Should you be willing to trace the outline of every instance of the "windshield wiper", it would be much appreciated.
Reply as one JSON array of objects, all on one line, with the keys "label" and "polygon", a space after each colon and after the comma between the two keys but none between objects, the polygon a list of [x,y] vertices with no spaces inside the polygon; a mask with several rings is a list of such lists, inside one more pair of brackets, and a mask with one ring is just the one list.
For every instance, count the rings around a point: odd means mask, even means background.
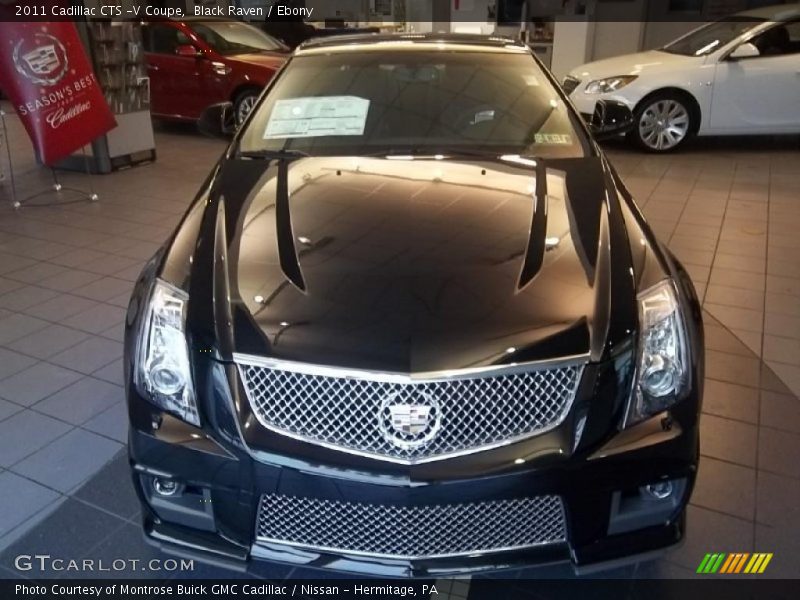
[{"label": "windshield wiper", "polygon": [[301,150],[289,149],[268,150],[240,151],[235,154],[235,158],[243,158],[267,160],[295,159],[300,158],[309,157],[309,154]]},{"label": "windshield wiper", "polygon": [[[495,159],[505,156],[534,160],[534,156],[511,151],[450,147],[439,147],[431,149],[403,148],[392,148],[369,152],[360,152],[356,149],[341,156],[402,158],[426,159],[443,157],[472,157],[484,159]],[[266,160],[280,160],[304,158],[312,156],[303,150],[287,149],[267,150],[237,151],[234,158],[244,158]]]}]

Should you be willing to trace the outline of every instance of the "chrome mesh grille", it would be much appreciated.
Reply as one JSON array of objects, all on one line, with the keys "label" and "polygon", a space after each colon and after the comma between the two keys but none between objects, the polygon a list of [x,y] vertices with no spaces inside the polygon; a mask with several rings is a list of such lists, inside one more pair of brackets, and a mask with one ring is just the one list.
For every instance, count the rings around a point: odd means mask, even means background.
[{"label": "chrome mesh grille", "polygon": [[[261,424],[271,430],[312,443],[404,464],[423,462],[495,447],[545,432],[559,425],[569,412],[584,365],[576,363],[537,369],[527,368],[510,372],[420,380],[390,378],[368,379],[366,372],[344,374],[328,367],[322,374],[297,370],[308,366],[285,368],[244,363],[239,357],[239,366],[252,409]],[[399,431],[392,422],[403,408],[426,409],[429,426],[415,433]]]},{"label": "chrome mesh grille", "polygon": [[287,544],[304,548],[353,554],[410,559],[415,558],[437,557],[516,549],[564,542],[566,538],[565,520],[562,502],[559,496],[541,496],[529,498],[454,504],[411,506],[372,504],[267,494],[261,496],[257,524],[257,542]]},{"label": "chrome mesh grille", "polygon": [[[528,369],[502,374],[420,380],[367,379],[366,375],[339,375],[335,369],[327,369],[323,374],[245,363],[238,361],[252,409],[261,424],[271,430],[313,443],[401,463],[423,462],[498,446],[548,431],[561,423],[569,412],[583,367],[581,363],[542,369]],[[395,407],[430,407],[428,418],[430,426],[417,433],[404,433],[393,427]]]}]

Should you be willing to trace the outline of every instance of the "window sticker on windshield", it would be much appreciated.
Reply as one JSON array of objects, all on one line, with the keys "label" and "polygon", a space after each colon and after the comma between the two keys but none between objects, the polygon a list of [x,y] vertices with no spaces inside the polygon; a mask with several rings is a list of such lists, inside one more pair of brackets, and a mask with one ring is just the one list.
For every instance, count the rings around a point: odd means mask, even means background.
[{"label": "window sticker on windshield", "polygon": [[527,74],[523,74],[522,76],[523,80],[527,86],[539,86],[539,82],[537,77],[535,75]]},{"label": "window sticker on windshield", "polygon": [[352,136],[363,135],[370,102],[369,100],[354,96],[324,96],[284,99],[276,101],[264,132],[263,139],[333,136]]},{"label": "window sticker on windshield", "polygon": [[535,133],[535,144],[558,145],[572,145],[572,136],[568,134]]}]

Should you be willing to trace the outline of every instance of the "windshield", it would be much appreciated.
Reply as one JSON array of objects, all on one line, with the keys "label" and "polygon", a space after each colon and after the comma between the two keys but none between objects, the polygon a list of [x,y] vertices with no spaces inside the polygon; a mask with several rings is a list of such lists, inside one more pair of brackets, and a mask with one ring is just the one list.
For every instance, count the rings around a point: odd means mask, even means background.
[{"label": "windshield", "polygon": [[238,22],[229,21],[209,22],[190,23],[194,33],[220,54],[225,55],[266,51],[281,51],[284,47],[279,41],[250,25]]},{"label": "windshield", "polygon": [[765,21],[763,19],[759,20],[749,17],[745,18],[733,18],[708,24],[674,41],[661,49],[667,52],[688,56],[705,56],[723,47],[743,34]]},{"label": "windshield", "polygon": [[571,113],[530,54],[522,54],[414,49],[410,51],[384,51],[346,52],[294,57],[251,119],[242,136],[239,149],[243,152],[290,150],[315,155],[366,155],[395,154],[500,153],[560,157],[584,156],[586,140]]}]

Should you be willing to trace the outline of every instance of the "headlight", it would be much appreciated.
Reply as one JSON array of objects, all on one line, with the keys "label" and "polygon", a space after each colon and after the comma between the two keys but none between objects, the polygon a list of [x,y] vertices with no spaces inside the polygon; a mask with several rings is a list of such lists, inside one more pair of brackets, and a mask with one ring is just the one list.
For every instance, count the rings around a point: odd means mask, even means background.
[{"label": "headlight", "polygon": [[166,411],[173,413],[190,423],[200,425],[193,386],[185,330],[186,307],[188,300],[188,294],[160,280],[156,280],[144,320],[138,355],[138,363],[136,371],[136,385],[140,392]]},{"label": "headlight", "polygon": [[689,388],[689,360],[686,338],[685,324],[672,282],[668,279],[638,295],[640,328],[635,381],[625,421],[626,426],[663,411],[683,397]]},{"label": "headlight", "polygon": [[599,94],[613,92],[618,90],[624,87],[636,79],[637,79],[637,76],[627,75],[629,76],[618,76],[592,81],[588,83],[584,91],[587,94]]}]

